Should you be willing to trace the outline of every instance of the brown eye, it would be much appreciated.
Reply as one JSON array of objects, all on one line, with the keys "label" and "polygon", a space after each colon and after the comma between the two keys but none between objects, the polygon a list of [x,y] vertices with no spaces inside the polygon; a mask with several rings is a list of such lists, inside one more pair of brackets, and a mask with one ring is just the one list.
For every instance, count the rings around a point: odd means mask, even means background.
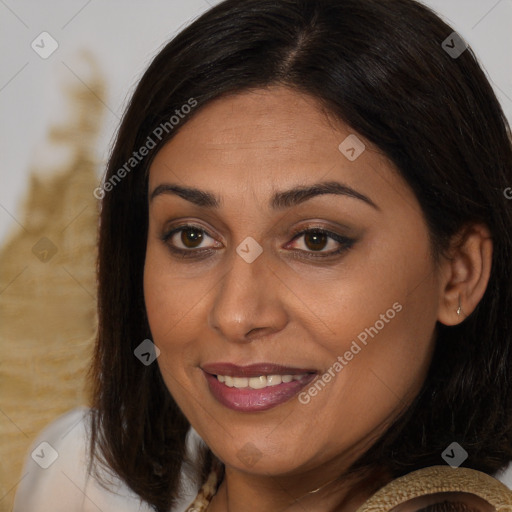
[{"label": "brown eye", "polygon": [[203,239],[203,231],[192,227],[181,230],[181,235],[180,240],[186,248],[195,248],[198,246],[195,244],[200,244]]},{"label": "brown eye", "polygon": [[333,256],[341,253],[350,248],[354,244],[355,240],[343,236],[321,228],[310,228],[297,233],[294,237],[292,241],[296,246],[297,252],[309,257],[324,257]]},{"label": "brown eye", "polygon": [[310,249],[314,251],[318,251],[324,249],[329,237],[324,233],[313,231],[309,231],[311,232],[305,233],[304,237],[305,245]]},{"label": "brown eye", "polygon": [[161,237],[164,243],[166,243],[172,251],[182,254],[197,252],[214,248],[216,244],[212,244],[209,246],[200,245],[209,238],[213,240],[213,238],[203,229],[193,225],[183,225],[173,229],[165,234]]}]

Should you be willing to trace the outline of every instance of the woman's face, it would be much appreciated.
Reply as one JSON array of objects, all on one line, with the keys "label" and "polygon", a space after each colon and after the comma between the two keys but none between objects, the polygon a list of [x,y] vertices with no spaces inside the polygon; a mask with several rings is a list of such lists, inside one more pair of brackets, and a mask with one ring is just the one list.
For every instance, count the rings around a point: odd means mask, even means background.
[{"label": "woman's face", "polygon": [[144,277],[145,302],[154,343],[161,351],[157,361],[169,391],[195,429],[219,458],[232,469],[264,475],[291,475],[348,466],[370,446],[419,391],[430,363],[441,283],[430,256],[427,228],[417,199],[386,158],[344,124],[327,119],[314,99],[281,86],[218,99],[202,108],[157,155],[149,171],[149,229]]}]

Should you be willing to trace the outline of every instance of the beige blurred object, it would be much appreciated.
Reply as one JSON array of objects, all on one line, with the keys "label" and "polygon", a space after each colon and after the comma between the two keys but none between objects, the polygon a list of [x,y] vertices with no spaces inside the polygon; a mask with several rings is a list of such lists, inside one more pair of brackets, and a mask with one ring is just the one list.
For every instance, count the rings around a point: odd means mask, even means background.
[{"label": "beige blurred object", "polygon": [[[23,462],[35,437],[45,425],[70,408],[89,404],[86,377],[97,327],[96,310],[96,243],[98,216],[98,204],[92,193],[98,182],[98,164],[93,157],[104,110],[101,98],[104,94],[104,83],[95,61],[89,54],[85,53],[75,62],[80,69],[80,76],[70,76],[61,93],[70,101],[66,111],[68,118],[64,123],[50,129],[43,153],[31,171],[23,217],[19,216],[15,231],[0,250],[0,346],[1,350],[0,383],[0,511],[10,511],[17,485],[21,478]],[[51,164],[52,153],[57,163]]]},{"label": "beige blurred object", "polygon": [[464,499],[460,499],[460,503],[467,503],[467,494],[472,495],[476,499],[468,502],[472,503],[481,502],[483,505],[467,510],[494,510],[498,512],[512,512],[512,492],[502,483],[493,477],[479,471],[463,467],[453,468],[449,466],[432,466],[412,472],[394,480],[377,492],[360,507],[356,512],[399,512],[420,511],[428,504],[426,500],[422,503],[416,502],[416,506],[407,507],[407,503],[421,497],[435,494],[439,498],[432,502],[441,505],[443,501],[439,497],[451,495],[451,501],[457,503],[456,494],[464,495]]}]

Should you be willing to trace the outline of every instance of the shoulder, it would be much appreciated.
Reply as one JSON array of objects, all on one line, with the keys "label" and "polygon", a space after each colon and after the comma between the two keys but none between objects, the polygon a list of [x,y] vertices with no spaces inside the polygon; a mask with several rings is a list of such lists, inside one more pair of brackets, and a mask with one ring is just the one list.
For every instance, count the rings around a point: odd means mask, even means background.
[{"label": "shoulder", "polygon": [[101,510],[134,512],[150,511],[149,507],[145,508],[119,480],[112,481],[112,491],[108,491],[99,485],[87,471],[90,458],[88,451],[89,431],[91,410],[82,406],[59,417],[42,431],[29,449],[22,474],[22,479],[17,490],[13,512],[62,512],[70,510],[84,512]]},{"label": "shoulder", "polygon": [[[113,512],[153,512],[152,508],[135,494],[117,477],[104,474],[108,482],[108,489],[103,486],[88,472],[90,459],[89,454],[89,438],[91,415],[91,409],[84,407],[80,407],[60,416],[41,432],[30,448],[25,462],[15,499],[13,512],[95,512],[102,510]],[[185,504],[169,512],[180,512],[186,508]],[[184,496],[184,501],[191,501],[194,496]]]},{"label": "shoulder", "polygon": [[512,462],[502,470],[494,475],[496,479],[503,483],[505,485],[510,489],[512,490]]}]

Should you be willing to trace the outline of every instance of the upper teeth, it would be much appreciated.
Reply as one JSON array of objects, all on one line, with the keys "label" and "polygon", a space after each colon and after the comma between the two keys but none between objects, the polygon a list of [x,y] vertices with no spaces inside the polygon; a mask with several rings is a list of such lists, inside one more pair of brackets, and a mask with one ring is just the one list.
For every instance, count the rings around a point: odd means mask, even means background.
[{"label": "upper teeth", "polygon": [[256,377],[237,377],[217,375],[219,381],[229,387],[244,388],[249,387],[255,389],[261,389],[270,386],[274,386],[283,383],[287,383],[293,380],[299,380],[307,374],[301,374],[299,375],[269,375],[267,376],[263,375]]}]

